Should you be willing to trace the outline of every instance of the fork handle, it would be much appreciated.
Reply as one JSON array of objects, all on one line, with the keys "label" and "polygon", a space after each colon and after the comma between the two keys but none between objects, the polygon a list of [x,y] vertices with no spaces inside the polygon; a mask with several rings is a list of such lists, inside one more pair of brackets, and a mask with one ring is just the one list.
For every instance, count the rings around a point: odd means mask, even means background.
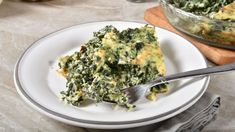
[{"label": "fork handle", "polygon": [[232,64],[221,65],[223,66],[217,66],[206,68],[195,70],[184,72],[179,73],[165,76],[161,77],[160,77],[157,79],[149,83],[149,85],[154,86],[160,84],[174,81],[186,78],[193,77],[198,77],[208,75],[220,73],[231,71],[235,70],[235,63],[230,63]]}]

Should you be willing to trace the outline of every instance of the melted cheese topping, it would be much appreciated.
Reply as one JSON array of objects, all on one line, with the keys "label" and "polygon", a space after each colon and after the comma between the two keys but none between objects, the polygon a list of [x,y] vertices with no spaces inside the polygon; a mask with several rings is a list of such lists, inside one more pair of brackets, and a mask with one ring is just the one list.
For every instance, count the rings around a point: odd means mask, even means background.
[{"label": "melted cheese topping", "polygon": [[235,2],[234,2],[230,4],[226,6],[225,6],[219,10],[220,11],[212,16],[212,17],[216,19],[225,20],[235,20]]},{"label": "melted cheese topping", "polygon": [[99,51],[95,52],[95,55],[99,56],[101,59],[104,59],[106,54],[106,51],[104,50],[98,50]]},{"label": "melted cheese topping", "polygon": [[164,63],[163,60],[163,56],[161,51],[159,47],[153,45],[147,44],[146,44],[144,48],[142,50],[132,62],[132,64],[137,64],[143,67],[147,65],[149,63],[147,62],[152,62],[153,66],[155,66],[156,69],[158,69],[159,73],[163,75],[164,75],[166,70],[165,69]]},{"label": "melted cheese topping", "polygon": [[116,41],[118,40],[118,39],[117,35],[113,32],[110,32],[106,34],[102,40],[102,44],[107,47],[109,47],[113,49],[117,48],[118,44]]},{"label": "melted cheese topping", "polygon": [[[139,52],[136,58],[131,61],[132,64],[140,65],[142,67],[146,66],[150,61],[151,63],[151,65],[155,67],[159,72],[161,75],[165,75],[166,71],[165,67],[162,53],[160,47],[156,45],[152,44],[144,44],[144,48]],[[106,46],[107,48],[107,50],[116,50],[119,48],[124,49],[119,51],[121,52],[119,53],[130,52],[131,49],[132,51],[131,47],[134,48],[135,43],[127,44],[123,44],[119,43],[118,38],[114,32],[110,32],[106,34],[102,40],[102,44]],[[104,60],[107,54],[108,57],[108,54],[106,50],[99,50],[94,54],[101,58],[101,60]],[[125,63],[122,58],[126,58],[121,54],[120,53],[120,58],[119,62],[121,63]],[[99,61],[99,62],[95,64],[98,64],[98,67],[103,64],[102,61]]]},{"label": "melted cheese topping", "polygon": [[[155,67],[159,74],[164,75],[166,74],[166,71],[163,56],[161,50],[159,46],[155,44],[149,44],[144,41],[143,40],[144,45],[142,49],[140,50],[135,58],[131,60],[128,60],[128,57],[124,56],[125,52],[130,53],[132,49],[133,50],[134,50],[136,42],[129,42],[127,45],[126,43],[124,44],[120,42],[118,37],[115,32],[110,32],[106,34],[102,40],[102,44],[107,48],[105,49],[101,49],[96,52],[95,51],[95,55],[100,57],[101,58],[100,61],[98,61],[96,62],[98,69],[104,64],[104,60],[108,57],[110,56],[110,52],[115,52],[113,51],[119,50],[119,64],[126,64],[128,63],[141,66],[142,67],[143,67],[149,64],[152,66],[150,67]],[[152,32],[155,30],[150,30],[151,28],[148,29]],[[139,41],[142,40],[138,38],[137,40]]]}]

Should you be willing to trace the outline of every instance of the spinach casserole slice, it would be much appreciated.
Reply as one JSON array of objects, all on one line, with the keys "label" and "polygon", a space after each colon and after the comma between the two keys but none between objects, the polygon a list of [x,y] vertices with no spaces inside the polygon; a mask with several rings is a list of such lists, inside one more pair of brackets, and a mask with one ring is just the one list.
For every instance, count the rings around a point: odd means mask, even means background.
[{"label": "spinach casserole slice", "polygon": [[[64,56],[59,59],[59,72],[67,79],[66,90],[61,92],[61,99],[67,103],[78,107],[84,100],[93,100],[97,103],[104,101],[109,101],[113,102],[118,106],[126,107],[127,109],[131,109],[135,107],[135,105],[129,103],[126,93],[122,92],[121,89],[150,81],[160,76],[163,76],[166,72],[162,53],[157,39],[155,36],[155,29],[147,25],[140,28],[128,29],[121,31],[119,31],[114,27],[110,25],[105,27],[99,31],[94,33],[93,38],[81,47],[80,51],[68,56]],[[168,89],[166,85],[151,87],[150,93],[147,97],[152,100],[156,99],[156,94],[167,92]]]}]

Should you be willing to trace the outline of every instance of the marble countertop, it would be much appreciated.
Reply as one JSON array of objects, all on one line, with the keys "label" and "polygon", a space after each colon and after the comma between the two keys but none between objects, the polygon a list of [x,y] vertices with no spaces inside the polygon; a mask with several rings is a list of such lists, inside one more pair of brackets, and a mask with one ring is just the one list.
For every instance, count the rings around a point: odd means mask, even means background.
[{"label": "marble countertop", "polygon": [[[157,5],[159,1],[151,0],[145,0],[148,2],[140,3],[131,3],[125,0],[52,0],[47,2],[33,3],[29,3],[16,0],[3,0],[3,2],[0,6],[0,132],[9,132],[13,131],[30,132],[54,132],[52,131],[61,132],[85,132],[90,130],[68,125],[49,118],[39,113],[27,105],[19,96],[16,91],[13,81],[13,72],[15,63],[24,50],[33,42],[43,36],[53,31],[73,25],[87,22],[107,20],[123,20],[144,22],[143,16],[145,9]],[[216,120],[208,125],[203,131],[235,131],[235,72],[232,73],[227,73],[226,75],[212,76],[209,86],[208,91],[221,95],[222,99],[222,104]]]}]

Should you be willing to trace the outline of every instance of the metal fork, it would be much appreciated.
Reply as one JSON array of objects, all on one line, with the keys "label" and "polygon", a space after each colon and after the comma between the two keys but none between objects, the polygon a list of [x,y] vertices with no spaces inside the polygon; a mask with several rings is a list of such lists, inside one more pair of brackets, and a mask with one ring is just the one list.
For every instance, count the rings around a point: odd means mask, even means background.
[{"label": "metal fork", "polygon": [[143,96],[145,95],[146,90],[147,90],[152,87],[160,84],[167,83],[174,81],[191,77],[199,77],[207,75],[209,75],[213,74],[226,72],[235,70],[235,63],[231,63],[231,64],[206,68],[195,70],[180,73],[164,76],[160,77],[155,80],[152,81],[147,83],[130,87],[122,89],[127,94],[129,99],[129,103],[133,103],[138,100]]}]

